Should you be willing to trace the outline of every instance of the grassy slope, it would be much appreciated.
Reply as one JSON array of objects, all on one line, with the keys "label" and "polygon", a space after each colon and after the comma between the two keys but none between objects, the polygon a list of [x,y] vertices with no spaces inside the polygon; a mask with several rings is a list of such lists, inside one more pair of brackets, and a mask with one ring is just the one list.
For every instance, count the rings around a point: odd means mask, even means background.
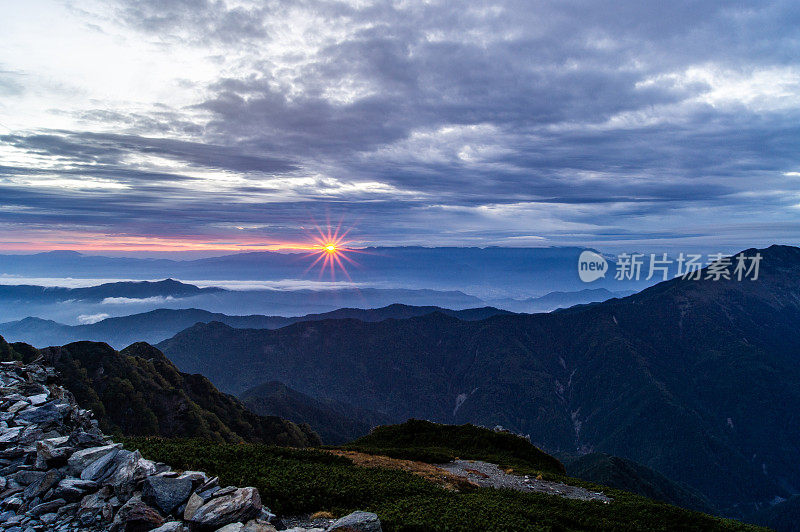
[{"label": "grassy slope", "polygon": [[546,495],[480,488],[454,493],[405,471],[355,467],[349,460],[320,451],[279,448],[256,444],[213,444],[197,440],[167,440],[150,438],[127,440],[128,448],[139,448],[144,455],[182,469],[204,470],[220,477],[222,484],[251,485],[259,489],[265,504],[277,513],[286,515],[324,510],[340,515],[358,509],[377,512],[386,531],[461,530],[503,531],[551,530],[695,531],[760,530],[756,527],[685,510],[616,490],[603,490],[615,499],[611,504],[577,501]]},{"label": "grassy slope", "polygon": [[434,463],[447,462],[455,458],[484,460],[498,464],[502,467],[517,470],[565,475],[564,466],[555,458],[545,453],[523,438],[509,433],[496,432],[469,424],[461,425],[446,425],[413,419],[401,424],[377,427],[369,435],[359,438],[343,447],[346,449]]}]

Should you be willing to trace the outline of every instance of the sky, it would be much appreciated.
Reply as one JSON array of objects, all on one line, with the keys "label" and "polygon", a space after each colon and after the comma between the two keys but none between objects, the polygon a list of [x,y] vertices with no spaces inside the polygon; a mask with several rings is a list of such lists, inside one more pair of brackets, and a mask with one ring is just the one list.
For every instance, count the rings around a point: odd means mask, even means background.
[{"label": "sky", "polygon": [[352,245],[539,246],[578,245],[607,249],[736,249],[797,242],[800,232],[800,11],[796,2],[580,1],[330,1],[124,0],[94,1],[0,0],[0,251],[64,249],[123,251],[187,251],[277,249],[307,246],[315,227],[341,224]]}]

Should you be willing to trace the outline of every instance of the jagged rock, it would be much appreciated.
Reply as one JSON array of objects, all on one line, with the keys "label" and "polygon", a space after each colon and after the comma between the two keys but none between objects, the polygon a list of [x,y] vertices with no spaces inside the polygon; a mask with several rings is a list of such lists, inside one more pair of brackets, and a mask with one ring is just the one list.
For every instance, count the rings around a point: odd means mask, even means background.
[{"label": "jagged rock", "polygon": [[[44,432],[37,425],[31,425],[24,428],[17,441],[21,445],[26,448],[30,445],[34,445],[36,441],[41,440],[44,436]],[[35,446],[29,450],[35,450]]]},{"label": "jagged rock", "polygon": [[42,503],[28,510],[26,515],[37,516],[41,514],[57,511],[60,507],[62,505],[66,503],[66,501],[62,499],[57,499]]},{"label": "jagged rock", "polygon": [[142,502],[139,501],[129,507],[123,519],[125,532],[146,532],[157,528],[164,524],[164,519],[156,510]]},{"label": "jagged rock", "polygon": [[189,520],[192,530],[214,530],[227,524],[238,522],[247,521],[257,516],[260,512],[262,506],[259,494],[254,487],[238,488],[232,493],[214,498],[199,508]]},{"label": "jagged rock", "polygon": [[238,522],[236,523],[231,523],[220,528],[215,532],[242,532],[244,525]]},{"label": "jagged rock", "polygon": [[60,481],[54,492],[55,496],[63,498],[67,500],[76,501],[80,499],[89,492],[97,488],[97,483],[93,481],[82,480],[82,479],[72,477],[68,477]]},{"label": "jagged rock", "polygon": [[87,516],[88,515],[95,516],[102,510],[106,503],[104,493],[98,491],[98,492],[86,495],[81,499],[79,509],[79,515]]},{"label": "jagged rock", "polygon": [[240,532],[276,532],[276,528],[268,523],[264,521],[260,520],[249,520],[244,526]]},{"label": "jagged rock", "polygon": [[14,414],[18,412],[29,405],[28,401],[20,400],[7,409],[8,412]]},{"label": "jagged rock", "polygon": [[233,486],[226,486],[226,487],[216,490],[210,497],[214,498],[227,495],[233,493],[237,490],[237,488]]},{"label": "jagged rock", "polygon": [[102,434],[95,434],[90,432],[80,431],[74,431],[69,437],[67,445],[83,449],[100,446],[103,442]]},{"label": "jagged rock", "polygon": [[342,531],[340,532],[382,532],[381,522],[377,515],[373,513],[360,511],[356,511],[336,521],[326,529],[326,532]]},{"label": "jagged rock", "polygon": [[206,501],[215,496],[216,493],[220,491],[219,486],[212,486],[207,489],[198,489],[196,493],[205,501]]},{"label": "jagged rock", "polygon": [[7,477],[8,480],[16,483],[22,486],[27,486],[40,480],[47,474],[42,471],[30,470],[24,469],[12,474]]},{"label": "jagged rock", "polygon": [[84,480],[90,480],[100,482],[109,476],[114,473],[115,458],[122,451],[118,448],[116,448],[90,463],[86,467],[80,474],[80,478]]},{"label": "jagged rock", "polygon": [[[199,471],[175,472],[167,465],[144,459],[139,452],[126,450],[106,438],[89,412],[78,407],[71,393],[52,383],[56,373],[51,368],[15,363],[0,363],[0,507],[0,532],[82,531],[91,532],[155,531],[160,532],[214,531],[221,529],[225,532],[276,532],[268,522],[272,515],[262,505],[256,488],[219,487],[219,480]],[[184,519],[165,522],[164,515],[176,515]]]},{"label": "jagged rock", "polygon": [[70,436],[64,436],[40,440],[36,444],[37,460],[37,464],[45,466],[56,467],[64,464],[67,460],[75,451],[75,447],[67,445]]},{"label": "jagged rock", "polygon": [[0,443],[4,443],[15,442],[19,437],[24,427],[11,427],[7,428],[0,429]]},{"label": "jagged rock", "polygon": [[61,481],[65,475],[58,470],[49,470],[43,477],[27,486],[23,493],[26,499],[31,499],[42,496]]},{"label": "jagged rock", "polygon": [[10,497],[4,500],[3,506],[13,510],[17,510],[23,503],[22,499],[18,497]]},{"label": "jagged rock", "polygon": [[215,476],[207,481],[201,486],[197,488],[197,492],[204,492],[209,490],[214,489],[219,487],[219,478]]},{"label": "jagged rock", "polygon": [[45,391],[36,395],[31,396],[27,397],[31,405],[40,405],[44,403],[48,400],[50,393],[45,389]]},{"label": "jagged rock", "polygon": [[35,423],[41,425],[47,426],[51,424],[60,422],[69,406],[68,404],[51,402],[37,407],[30,407],[21,411],[17,414],[16,419],[30,423]]},{"label": "jagged rock", "polygon": [[160,476],[152,476],[145,479],[142,491],[142,500],[146,503],[160,510],[165,514],[170,514],[187,500],[192,493],[193,484],[191,480],[187,478],[172,478]]},{"label": "jagged rock", "polygon": [[89,464],[111,452],[122,447],[121,444],[110,444],[101,446],[87,448],[77,451],[70,456],[68,460],[68,473],[73,476],[79,476],[82,472]]},{"label": "jagged rock", "polygon": [[110,482],[113,486],[117,495],[125,499],[129,498],[139,482],[147,477],[156,474],[156,466],[152,461],[144,459],[138,450],[132,453],[117,457],[118,466]]},{"label": "jagged rock", "polygon": [[204,472],[194,471],[185,471],[179,475],[178,478],[185,479],[189,479],[192,483],[194,489],[204,485],[208,482],[209,478]]},{"label": "jagged rock", "polygon": [[193,517],[195,513],[205,502],[205,500],[201,496],[194,492],[190,497],[185,507],[183,516],[185,520],[189,520]]},{"label": "jagged rock", "polygon": [[165,524],[157,528],[152,530],[151,532],[185,532],[186,530],[185,526],[181,522],[173,521]]}]

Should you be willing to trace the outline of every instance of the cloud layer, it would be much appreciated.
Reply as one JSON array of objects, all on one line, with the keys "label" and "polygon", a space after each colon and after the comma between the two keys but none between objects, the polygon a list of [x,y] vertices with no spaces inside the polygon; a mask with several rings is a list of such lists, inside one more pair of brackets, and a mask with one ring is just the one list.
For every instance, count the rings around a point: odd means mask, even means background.
[{"label": "cloud layer", "polygon": [[794,242],[800,234],[800,155],[800,16],[792,1],[742,5],[706,2],[393,2],[148,0],[110,3],[47,4],[26,8],[0,24],[12,45],[0,53],[0,226],[4,248],[105,246],[123,247],[242,248],[303,240],[309,227],[331,219],[355,226],[350,236],[362,244],[546,245],[550,244],[712,246],[734,249],[773,242]]}]

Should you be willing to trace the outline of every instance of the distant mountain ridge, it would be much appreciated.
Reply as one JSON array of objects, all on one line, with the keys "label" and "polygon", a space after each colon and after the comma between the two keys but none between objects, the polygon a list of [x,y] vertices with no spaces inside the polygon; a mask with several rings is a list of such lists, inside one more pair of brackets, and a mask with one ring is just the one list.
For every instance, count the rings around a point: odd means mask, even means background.
[{"label": "distant mountain ridge", "polygon": [[160,281],[144,281],[107,283],[83,288],[71,288],[28,285],[0,285],[0,314],[4,322],[17,321],[34,316],[63,323],[92,323],[108,317],[119,317],[160,309],[203,309],[218,314],[300,316],[305,314],[329,312],[341,308],[377,308],[397,303],[415,306],[436,306],[455,309],[466,309],[487,306],[481,299],[457,290],[438,290],[422,288],[377,288],[301,282],[299,288],[290,287],[273,288],[255,283],[255,287],[234,290],[218,287],[200,287],[171,279]]},{"label": "distant mountain ridge", "polygon": [[303,322],[276,330],[241,330],[218,323],[197,325],[158,345],[182,370],[209,374],[221,389],[235,393],[257,384],[254,377],[265,373],[301,392],[324,399],[343,400],[402,419],[413,417],[449,423],[471,422],[485,426],[502,425],[518,433],[529,434],[536,445],[550,452],[603,452],[633,460],[697,489],[730,516],[750,513],[756,506],[800,491],[800,370],[797,365],[800,348],[795,336],[800,320],[800,248],[776,245],[764,250],[746,250],[745,255],[763,255],[758,281],[672,279],[628,297],[568,309],[549,314],[495,316],[471,323],[438,313],[413,318],[372,323],[347,319]]},{"label": "distant mountain ridge", "polygon": [[624,297],[634,294],[635,290],[624,290],[612,291],[605,288],[586,288],[586,289],[570,292],[558,291],[550,292],[543,296],[520,299],[513,299],[489,300],[489,302],[514,312],[532,313],[537,312],[548,312],[560,308],[565,308],[580,304],[599,302],[614,298]]},{"label": "distant mountain ridge", "polygon": [[124,281],[109,283],[104,283],[96,286],[76,288],[56,287],[47,287],[31,285],[0,285],[0,299],[31,301],[56,301],[79,300],[98,301],[108,298],[124,298],[141,299],[160,296],[165,297],[190,297],[205,294],[224,292],[225,290],[214,287],[202,288],[170,279],[165,279],[161,281]]},{"label": "distant mountain ridge", "polygon": [[[375,247],[360,249],[356,257],[359,266],[348,267],[350,279],[358,283],[391,283],[397,286],[443,290],[467,290],[484,299],[490,293],[504,293],[511,297],[541,295],[554,291],[577,291],[588,287],[577,276],[577,260],[584,248],[572,247],[511,248],[503,247],[408,247]],[[307,279],[306,269],[312,264],[305,252],[284,252],[258,251],[192,260],[145,259],[97,256],[62,252],[27,255],[0,255],[0,272],[12,275],[50,277],[54,271],[65,277],[86,278],[116,278],[123,274],[131,278],[150,279],[173,277],[182,279],[241,280]],[[610,290],[638,290],[653,283],[644,280],[627,282],[603,279],[592,284],[592,288],[606,288]],[[526,291],[517,295],[522,287]]]},{"label": "distant mountain ridge", "polygon": [[107,318],[91,324],[72,326],[32,317],[13,322],[0,323],[0,334],[14,341],[20,341],[39,346],[58,345],[84,340],[105,342],[117,348],[121,348],[138,341],[153,343],[160,342],[197,323],[221,322],[236,328],[275,329],[302,321],[313,321],[335,318],[352,318],[370,322],[392,318],[399,319],[439,312],[464,320],[478,320],[495,315],[512,313],[492,307],[485,307],[461,310],[453,310],[432,306],[415,306],[399,304],[394,304],[381,308],[371,309],[344,308],[325,313],[309,314],[302,316],[291,317],[258,315],[234,316],[197,309],[158,309],[153,311],[121,317]]}]

